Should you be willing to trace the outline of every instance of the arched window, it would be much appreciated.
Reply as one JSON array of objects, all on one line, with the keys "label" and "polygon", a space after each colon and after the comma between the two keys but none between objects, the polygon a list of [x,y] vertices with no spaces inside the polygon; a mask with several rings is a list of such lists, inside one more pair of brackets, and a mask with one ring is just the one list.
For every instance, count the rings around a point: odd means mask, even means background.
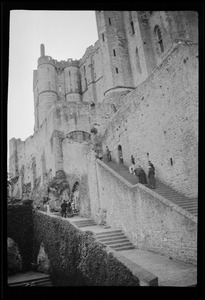
[{"label": "arched window", "polygon": [[84,71],[84,77],[85,85],[85,89],[87,89],[87,81],[86,74],[86,70],[85,65],[83,69]]},{"label": "arched window", "polygon": [[131,23],[132,34],[135,34],[134,24],[132,20]]},{"label": "arched window", "polygon": [[155,37],[156,35],[157,42],[159,45],[159,46],[161,53],[164,52],[164,47],[162,37],[161,31],[159,26],[157,24],[154,29]]},{"label": "arched window", "polygon": [[139,55],[138,48],[136,48],[136,60],[137,72],[141,74],[142,73],[141,68]]}]

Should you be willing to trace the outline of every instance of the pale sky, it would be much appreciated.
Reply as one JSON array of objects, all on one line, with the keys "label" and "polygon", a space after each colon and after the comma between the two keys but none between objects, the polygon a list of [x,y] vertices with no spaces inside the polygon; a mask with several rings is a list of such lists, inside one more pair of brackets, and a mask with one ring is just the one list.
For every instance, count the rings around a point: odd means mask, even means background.
[{"label": "pale sky", "polygon": [[34,133],[34,108],[33,85],[33,70],[37,70],[37,61],[40,56],[40,44],[45,44],[45,54],[57,60],[67,60],[68,58],[79,59],[83,56],[87,47],[94,44],[98,39],[95,15],[95,11],[57,11],[13,10],[10,15],[10,34],[9,57],[9,78],[8,101],[8,140],[14,137],[24,140]]}]

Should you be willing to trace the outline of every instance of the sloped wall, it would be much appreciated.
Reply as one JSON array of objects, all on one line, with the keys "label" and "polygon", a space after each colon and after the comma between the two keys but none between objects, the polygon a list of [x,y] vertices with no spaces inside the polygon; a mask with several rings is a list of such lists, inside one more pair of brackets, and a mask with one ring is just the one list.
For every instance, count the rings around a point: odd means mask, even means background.
[{"label": "sloped wall", "polygon": [[116,228],[122,229],[134,244],[140,248],[153,251],[171,256],[171,257],[189,262],[196,263],[197,257],[197,226],[196,217],[192,217],[188,212],[184,212],[175,205],[150,190],[142,185],[138,184],[133,187],[130,183],[126,184],[124,180],[119,178],[119,175],[112,171],[102,162],[98,161],[96,165],[98,174],[99,197],[100,207],[107,210],[107,224]]}]

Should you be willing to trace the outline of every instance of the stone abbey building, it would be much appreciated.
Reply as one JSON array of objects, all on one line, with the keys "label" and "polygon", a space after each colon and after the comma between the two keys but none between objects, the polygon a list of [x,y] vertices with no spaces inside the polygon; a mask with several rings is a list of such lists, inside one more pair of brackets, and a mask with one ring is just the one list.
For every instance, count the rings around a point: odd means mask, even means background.
[{"label": "stone abbey building", "polygon": [[[100,210],[106,211],[106,222],[125,231],[132,241],[150,249],[157,249],[161,251],[175,251],[176,256],[189,258],[195,260],[196,235],[190,239],[182,230],[182,223],[191,235],[194,231],[184,223],[193,222],[192,218],[185,222],[179,212],[172,207],[169,212],[164,212],[163,222],[168,222],[177,228],[175,236],[169,239],[159,220],[161,211],[160,204],[154,208],[154,193],[139,184],[133,188],[128,185],[95,158],[95,149],[102,149],[103,153],[108,144],[114,163],[119,164],[119,155],[123,156],[123,164],[129,167],[131,154],[147,173],[149,159],[154,164],[156,171],[156,179],[189,198],[197,198],[198,190],[198,14],[193,11],[96,11],[98,39],[94,45],[87,48],[81,60],[58,61],[47,55],[43,43],[40,47],[37,69],[33,73],[33,84],[35,116],[34,134],[24,141],[14,138],[9,141],[10,153],[10,172],[13,177],[12,195],[17,198],[32,199],[37,203],[48,195],[52,206],[59,206],[63,198],[69,197],[71,192],[78,190],[80,197],[79,201],[80,215],[96,219]],[[177,242],[185,245],[184,255],[178,252]],[[151,201],[152,205],[145,206],[145,201]]]}]

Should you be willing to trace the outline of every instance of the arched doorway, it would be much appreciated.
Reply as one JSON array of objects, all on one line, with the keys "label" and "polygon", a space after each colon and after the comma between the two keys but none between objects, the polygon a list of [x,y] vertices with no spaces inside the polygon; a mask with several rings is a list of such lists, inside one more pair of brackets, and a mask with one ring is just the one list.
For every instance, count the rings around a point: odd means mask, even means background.
[{"label": "arched doorway", "polygon": [[12,275],[17,273],[22,272],[23,266],[23,262],[22,257],[20,253],[18,245],[12,238],[8,237],[7,240],[7,267],[8,275]]},{"label": "arched doorway", "polygon": [[123,157],[122,148],[120,144],[118,147],[118,153],[119,163],[123,163]]},{"label": "arched doorway", "polygon": [[79,183],[77,180],[73,186],[71,196],[71,201],[73,205],[74,211],[77,215],[80,211],[80,196]]}]

